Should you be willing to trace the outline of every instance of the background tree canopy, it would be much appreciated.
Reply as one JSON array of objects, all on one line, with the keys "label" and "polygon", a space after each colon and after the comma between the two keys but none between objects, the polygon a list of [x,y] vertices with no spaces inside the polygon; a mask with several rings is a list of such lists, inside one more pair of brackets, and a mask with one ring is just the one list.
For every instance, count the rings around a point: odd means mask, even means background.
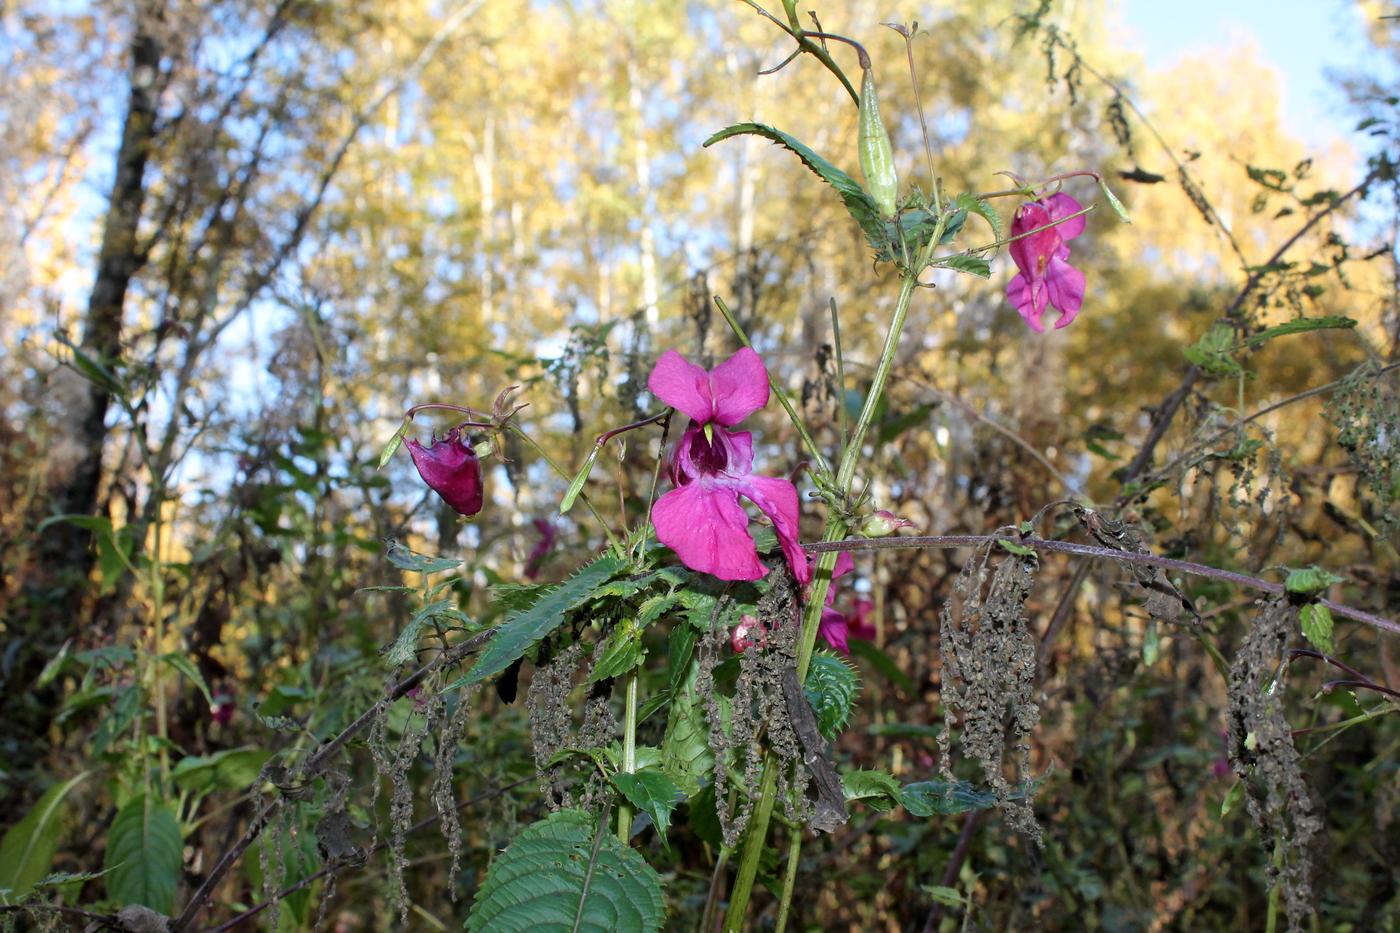
[{"label": "background tree canopy", "polygon": [[[566,924],[612,902],[637,910],[636,928],[730,924],[831,929],[1301,929],[1380,930],[1400,925],[1396,776],[1400,674],[1400,285],[1396,18],[1379,2],[1337,6],[1363,18],[1386,73],[1339,75],[1356,111],[1352,136],[1297,138],[1280,120],[1280,75],[1244,45],[1152,70],[1125,45],[1108,3],[1004,0],[931,4],[467,0],[133,0],[119,4],[10,3],[0,13],[6,93],[0,103],[0,703],[0,919],[74,926],[141,904],[186,931],[242,921],[269,929],[510,928],[512,871],[562,878]],[[740,347],[745,333],[809,436],[774,403],[754,417],[756,473],[798,475],[803,542],[846,537],[877,507],[912,522],[914,535],[1006,537],[859,551],[834,603],[853,631],[849,658],[788,640],[737,653],[730,628],[802,612],[803,594],[774,582],[725,588],[678,565],[641,532],[658,489],[660,429],[650,424],[602,446],[578,507],[559,505],[600,434],[660,413],[646,378],[667,349],[712,368]],[[839,196],[783,146],[751,133],[703,145],[718,129],[749,122],[775,127],[860,180],[856,103],[819,54],[860,85],[852,49],[819,37],[793,41],[800,29],[857,38],[871,58],[903,195],[965,206],[951,253],[981,261],[922,270],[898,344],[883,352],[909,263],[880,261]],[[1061,179],[1090,210],[1072,253],[1088,287],[1073,325],[1035,334],[1006,299],[1012,217],[1047,177],[1099,174],[1133,220],[1122,224],[1092,176]],[[456,423],[424,402],[470,407],[486,507],[467,521],[424,487],[407,456],[380,456],[397,429],[425,443]],[[739,828],[784,740],[817,734],[849,819],[827,834],[804,831],[813,801],[781,784],[741,844]],[[825,484],[818,450],[835,465],[864,408],[870,420],[849,490]],[[1228,571],[1286,590],[1130,561],[1145,554]],[[607,876],[572,878],[572,852]],[[1042,547],[1085,541],[1098,560]],[[626,845],[601,829],[622,810]],[[921,28],[907,47],[891,20]]]}]

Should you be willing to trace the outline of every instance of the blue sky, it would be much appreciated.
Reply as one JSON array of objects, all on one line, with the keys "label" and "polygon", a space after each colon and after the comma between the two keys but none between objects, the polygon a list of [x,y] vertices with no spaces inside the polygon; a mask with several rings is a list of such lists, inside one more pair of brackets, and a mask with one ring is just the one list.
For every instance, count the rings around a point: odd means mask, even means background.
[{"label": "blue sky", "polygon": [[1386,67],[1380,56],[1364,54],[1369,48],[1361,15],[1350,0],[1124,0],[1119,9],[1119,20],[1128,28],[1130,45],[1143,52],[1154,69],[1172,64],[1186,53],[1228,46],[1244,36],[1253,40],[1263,59],[1284,73],[1283,110],[1286,128],[1305,141],[1317,140],[1320,135],[1344,135],[1350,132],[1359,118],[1346,107],[1346,99],[1328,78],[1328,71],[1354,72]]}]

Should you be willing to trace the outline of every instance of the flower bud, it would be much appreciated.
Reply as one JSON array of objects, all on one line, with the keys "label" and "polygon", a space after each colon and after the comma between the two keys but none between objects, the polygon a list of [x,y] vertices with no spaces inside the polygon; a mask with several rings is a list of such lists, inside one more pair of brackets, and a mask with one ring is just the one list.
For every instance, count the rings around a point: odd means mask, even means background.
[{"label": "flower bud", "polygon": [[898,517],[883,509],[866,516],[857,529],[857,535],[866,538],[879,538],[886,537],[894,533],[898,528],[914,526],[912,522]]},{"label": "flower bud", "polygon": [[766,632],[762,624],[756,617],[749,615],[743,615],[738,623],[731,631],[731,646],[736,653],[742,653],[751,647],[757,646],[762,647],[766,642]]},{"label": "flower bud", "polygon": [[454,428],[441,438],[435,438],[426,449],[416,439],[409,439],[406,444],[421,477],[449,506],[462,515],[474,515],[482,509],[484,501],[484,489],[480,462],[471,443],[462,437],[460,429]]}]

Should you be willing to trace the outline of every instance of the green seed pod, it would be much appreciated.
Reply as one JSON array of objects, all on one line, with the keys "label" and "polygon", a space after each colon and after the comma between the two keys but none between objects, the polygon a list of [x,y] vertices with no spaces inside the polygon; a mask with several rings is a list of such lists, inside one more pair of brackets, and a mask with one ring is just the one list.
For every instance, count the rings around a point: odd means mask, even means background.
[{"label": "green seed pod", "polygon": [[885,217],[895,215],[898,181],[894,164],[892,146],[880,114],[877,94],[872,69],[866,68],[863,73],[859,105],[859,121],[858,144],[860,162],[868,190]]}]

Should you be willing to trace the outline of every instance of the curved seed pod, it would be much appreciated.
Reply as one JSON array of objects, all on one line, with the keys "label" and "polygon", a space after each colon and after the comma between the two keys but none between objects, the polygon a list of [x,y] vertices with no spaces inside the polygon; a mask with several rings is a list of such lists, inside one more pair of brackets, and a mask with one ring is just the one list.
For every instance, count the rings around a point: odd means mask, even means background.
[{"label": "curved seed pod", "polygon": [[869,191],[884,216],[895,215],[898,183],[890,139],[881,118],[872,68],[866,68],[863,73],[859,104],[858,146],[860,163]]}]

